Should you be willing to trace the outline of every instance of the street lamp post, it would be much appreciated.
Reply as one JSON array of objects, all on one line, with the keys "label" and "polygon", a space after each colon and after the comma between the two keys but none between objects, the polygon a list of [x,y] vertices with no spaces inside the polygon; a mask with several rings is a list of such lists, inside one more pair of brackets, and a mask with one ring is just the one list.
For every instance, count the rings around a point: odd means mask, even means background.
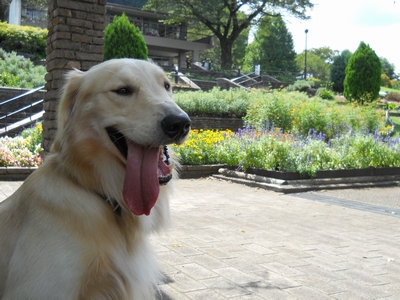
[{"label": "street lamp post", "polygon": [[308,79],[307,78],[307,37],[308,29],[306,29],[305,32],[305,60],[304,75],[304,80]]}]

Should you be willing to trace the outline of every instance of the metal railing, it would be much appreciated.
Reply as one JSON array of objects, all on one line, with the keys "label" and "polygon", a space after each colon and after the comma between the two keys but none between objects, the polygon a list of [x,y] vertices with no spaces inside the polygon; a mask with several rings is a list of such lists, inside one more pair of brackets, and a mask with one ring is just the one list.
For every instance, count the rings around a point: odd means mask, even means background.
[{"label": "metal railing", "polygon": [[237,84],[242,85],[249,82],[256,83],[261,80],[261,76],[257,75],[253,72],[254,73],[244,74],[242,76],[231,79],[231,81],[237,83]]},{"label": "metal railing", "polygon": [[[9,111],[6,106],[13,103],[23,99],[23,98],[36,92],[44,88],[44,86],[40,86],[40,87],[30,90],[22,94],[12,98],[4,101],[0,103],[0,112],[5,114],[0,116],[0,122],[6,125],[0,129],[0,135],[8,132],[10,128],[15,129],[16,126],[13,126],[13,124],[20,123],[20,119],[19,121],[13,123],[9,121],[10,117],[20,114],[25,112],[28,117],[25,122],[31,122],[37,119],[37,112],[33,113],[33,108],[39,104],[43,103],[43,99],[33,102],[21,108],[17,108],[17,109],[13,111]],[[23,127],[23,124],[19,125]]]}]

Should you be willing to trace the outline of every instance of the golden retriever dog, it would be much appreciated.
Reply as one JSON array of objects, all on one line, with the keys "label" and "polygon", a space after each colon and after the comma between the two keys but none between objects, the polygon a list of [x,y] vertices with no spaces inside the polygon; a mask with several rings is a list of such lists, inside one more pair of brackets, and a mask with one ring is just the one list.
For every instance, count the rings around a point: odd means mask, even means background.
[{"label": "golden retriever dog", "polygon": [[176,105],[172,98],[171,85],[161,68],[150,62],[131,59],[115,59],[100,64],[85,72],[76,70],[70,71],[60,100],[58,114],[58,130],[51,150],[44,162],[21,186],[13,195],[0,204],[0,300],[53,299],[154,299],[160,275],[155,256],[149,241],[149,234],[164,227],[169,221],[169,182],[172,176],[174,164],[166,145],[183,142],[190,131],[190,120],[187,114]]}]

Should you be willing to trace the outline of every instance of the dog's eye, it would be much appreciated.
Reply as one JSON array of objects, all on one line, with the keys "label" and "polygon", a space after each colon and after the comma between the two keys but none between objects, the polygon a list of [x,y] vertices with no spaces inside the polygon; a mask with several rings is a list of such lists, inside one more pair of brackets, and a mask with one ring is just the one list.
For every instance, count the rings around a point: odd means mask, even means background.
[{"label": "dog's eye", "polygon": [[132,90],[126,87],[122,88],[112,91],[115,93],[122,96],[128,96],[132,94],[133,93]]},{"label": "dog's eye", "polygon": [[168,91],[170,91],[171,86],[170,85],[167,81],[165,84],[164,82],[165,89]]}]

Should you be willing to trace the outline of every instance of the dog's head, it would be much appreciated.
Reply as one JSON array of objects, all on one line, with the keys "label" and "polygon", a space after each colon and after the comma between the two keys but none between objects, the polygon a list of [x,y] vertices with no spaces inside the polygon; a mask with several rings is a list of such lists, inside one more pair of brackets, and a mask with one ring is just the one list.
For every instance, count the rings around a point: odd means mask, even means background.
[{"label": "dog's head", "polygon": [[69,72],[59,106],[58,119],[58,131],[51,151],[58,153],[61,162],[74,179],[99,192],[118,199],[116,187],[123,198],[124,205],[136,215],[149,214],[158,197],[161,185],[168,183],[172,176],[173,163],[170,159],[166,145],[173,143],[182,143],[186,138],[190,130],[190,120],[187,114],[179,108],[173,100],[171,85],[163,70],[154,64],[146,61],[130,59],[115,59],[100,64],[85,72],[76,70]]}]

